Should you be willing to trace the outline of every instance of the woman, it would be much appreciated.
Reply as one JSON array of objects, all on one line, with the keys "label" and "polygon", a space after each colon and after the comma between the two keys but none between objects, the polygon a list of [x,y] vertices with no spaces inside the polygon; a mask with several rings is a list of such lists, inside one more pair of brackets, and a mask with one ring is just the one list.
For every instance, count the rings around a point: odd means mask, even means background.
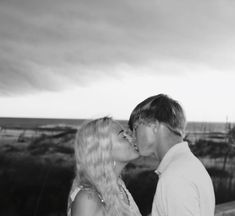
[{"label": "woman", "polygon": [[141,215],[131,195],[120,177],[121,172],[128,162],[139,157],[138,149],[135,146],[132,141],[132,137],[127,133],[119,123],[107,117],[94,120],[82,126],[78,131],[76,135],[75,146],[76,168],[76,176],[69,196],[68,211],[68,216],[90,216],[94,215],[99,216],[139,216]]}]

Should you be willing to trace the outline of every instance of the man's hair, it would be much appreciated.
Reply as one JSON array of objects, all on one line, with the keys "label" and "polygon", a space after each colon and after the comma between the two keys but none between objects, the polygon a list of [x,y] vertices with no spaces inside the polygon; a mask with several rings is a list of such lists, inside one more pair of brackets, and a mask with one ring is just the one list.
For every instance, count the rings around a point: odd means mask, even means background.
[{"label": "man's hair", "polygon": [[184,135],[185,128],[186,124],[186,120],[185,115],[183,109],[179,103],[179,102],[175,100],[164,94],[159,94],[154,96],[153,96],[146,99],[137,105],[132,112],[129,120],[128,124],[131,130],[133,130],[135,126],[141,123],[147,124],[150,123],[154,123],[156,120],[166,125],[171,132],[183,137]]}]

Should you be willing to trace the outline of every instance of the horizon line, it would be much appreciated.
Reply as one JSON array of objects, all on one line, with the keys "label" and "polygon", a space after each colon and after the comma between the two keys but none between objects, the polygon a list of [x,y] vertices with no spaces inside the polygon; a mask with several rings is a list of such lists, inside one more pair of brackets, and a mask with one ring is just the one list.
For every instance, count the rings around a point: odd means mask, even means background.
[{"label": "horizon line", "polygon": [[[95,118],[72,118],[68,117],[70,118],[62,117],[57,118],[55,117],[32,117],[26,116],[28,117],[16,116],[12,117],[0,116],[0,119],[18,119],[16,118],[21,119],[42,119],[59,120],[88,120],[97,119]],[[216,121],[211,121],[203,120],[205,121],[193,120],[187,120],[187,122],[191,122],[204,123],[235,123],[235,121],[228,121],[228,119],[224,120],[226,121],[222,121],[214,120]],[[128,121],[128,119],[116,118],[114,118],[115,120],[120,121]],[[103,117],[99,117],[97,118],[101,118]],[[113,118],[112,115],[111,117]],[[109,116],[108,114],[107,116]]]}]

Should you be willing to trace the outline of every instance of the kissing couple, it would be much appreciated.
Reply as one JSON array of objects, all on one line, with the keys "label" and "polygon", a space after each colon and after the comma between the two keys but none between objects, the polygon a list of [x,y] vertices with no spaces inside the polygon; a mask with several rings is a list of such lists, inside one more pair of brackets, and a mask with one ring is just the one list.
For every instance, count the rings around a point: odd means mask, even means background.
[{"label": "kissing couple", "polygon": [[148,156],[153,154],[160,163],[155,173],[159,178],[152,205],[151,216],[214,216],[215,204],[215,198],[213,186],[211,179],[204,166],[193,154],[184,138],[186,123],[185,115],[182,107],[179,102],[164,94],[158,94],[144,100],[135,107],[130,116],[128,124],[129,128],[125,128],[116,121],[108,117],[101,118],[89,121],[82,125],[77,131],[74,145],[76,164],[76,174],[68,198],[68,203],[67,216],[141,216],[139,209],[121,177],[121,173],[125,166],[131,161],[141,156]]}]

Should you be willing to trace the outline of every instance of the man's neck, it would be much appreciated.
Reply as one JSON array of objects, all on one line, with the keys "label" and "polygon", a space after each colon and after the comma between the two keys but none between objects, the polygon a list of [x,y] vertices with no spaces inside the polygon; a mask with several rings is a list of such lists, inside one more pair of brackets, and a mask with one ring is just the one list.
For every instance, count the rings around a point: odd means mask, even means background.
[{"label": "man's neck", "polygon": [[162,160],[165,155],[169,150],[171,148],[175,145],[179,143],[183,142],[183,141],[182,137],[176,136],[172,135],[174,136],[161,137],[163,138],[159,140],[159,146],[157,150],[156,149],[156,154],[157,154],[160,161]]}]

